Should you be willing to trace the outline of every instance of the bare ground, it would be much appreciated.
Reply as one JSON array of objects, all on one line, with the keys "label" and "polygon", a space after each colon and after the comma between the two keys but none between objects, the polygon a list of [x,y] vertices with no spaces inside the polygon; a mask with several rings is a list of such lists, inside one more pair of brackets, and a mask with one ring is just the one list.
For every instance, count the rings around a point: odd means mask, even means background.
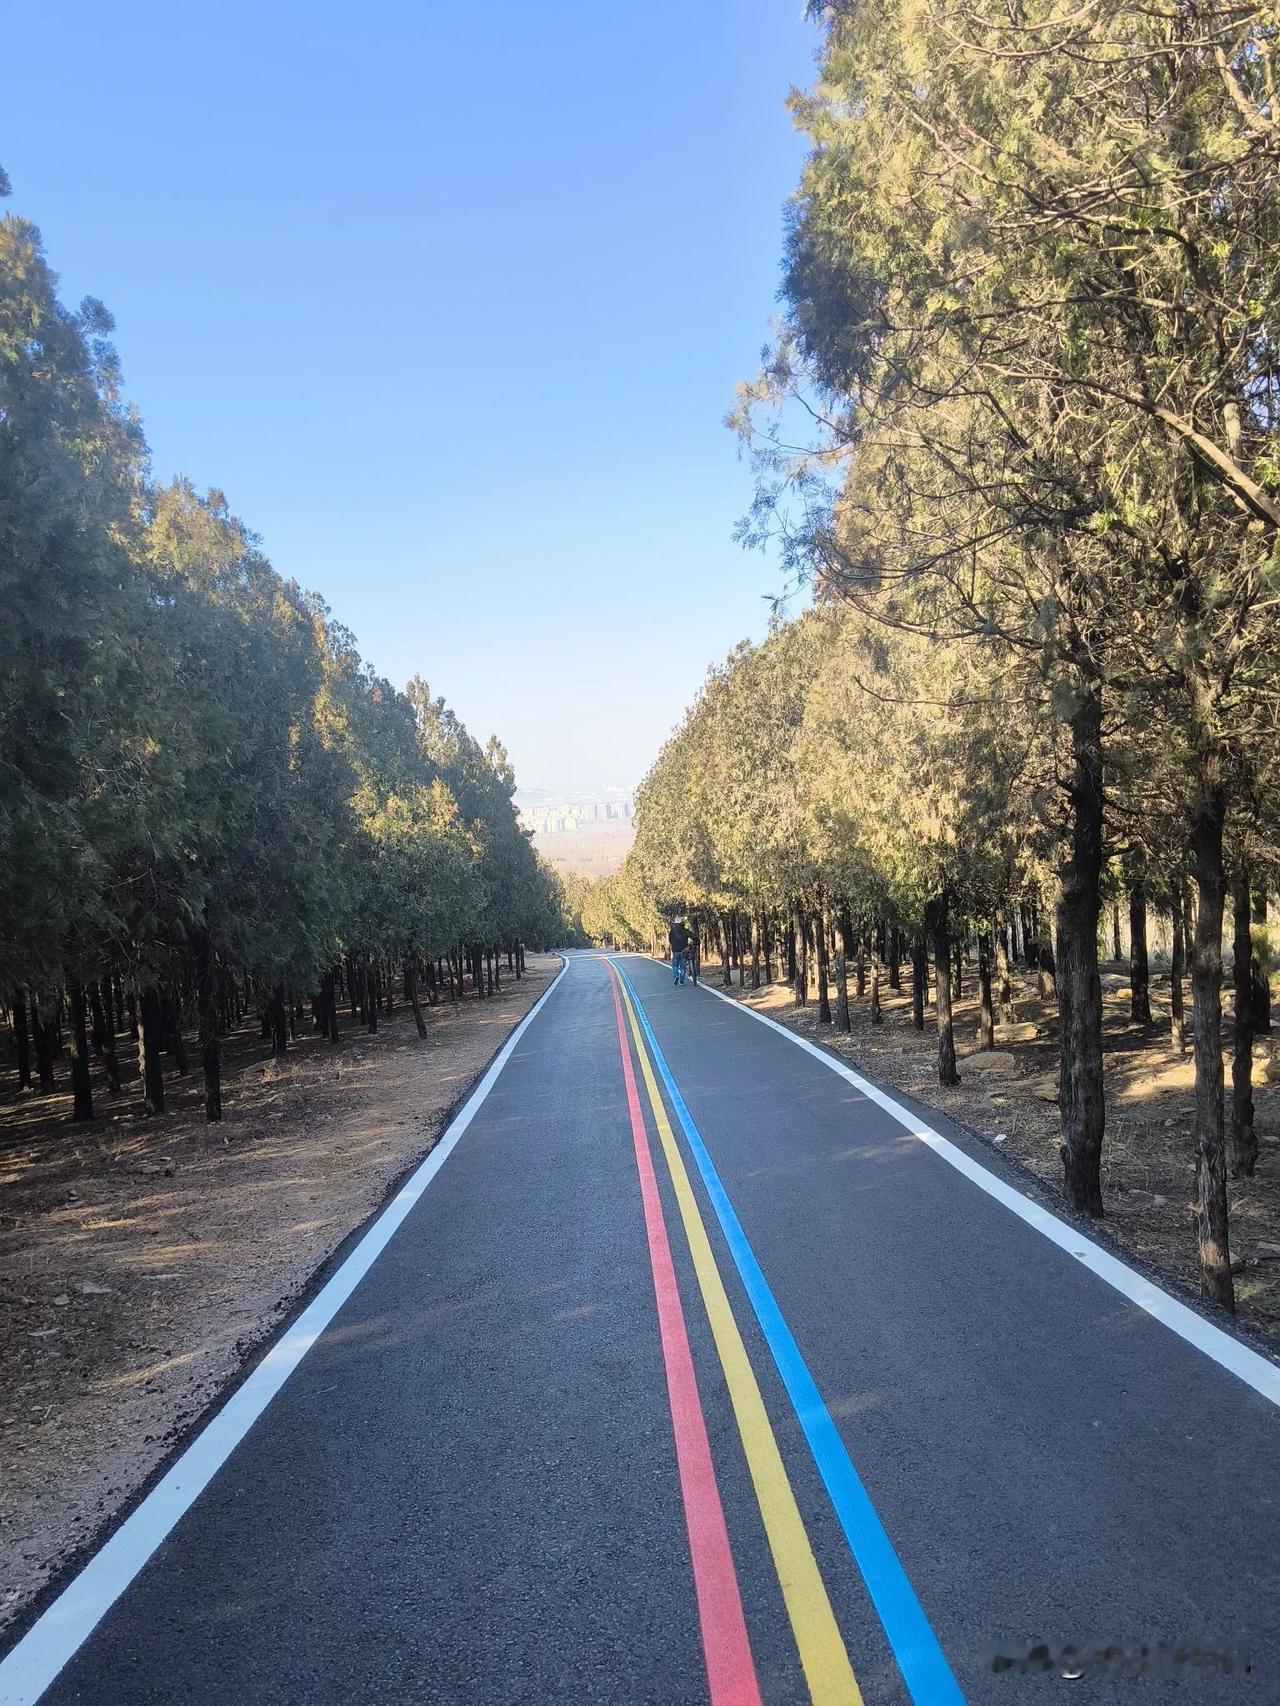
[{"label": "bare ground", "polygon": [[[935,1016],[929,1008],[923,1035],[911,1025],[910,967],[903,966],[901,993],[882,987],[884,1023],[872,1026],[866,1001],[850,1000],[852,1029],[848,1036],[818,1022],[816,1003],[797,1009],[787,984],[732,991],[736,998],[837,1051],[873,1079],[898,1088],[943,1113],[994,1149],[1020,1163],[1057,1194],[1062,1182],[1060,1122],[1056,1105],[1058,1056],[1056,1004],[1041,997],[1034,977],[1015,979],[1016,1025],[997,1026],[995,1054],[979,1054],[976,978],[966,973],[965,998],[954,1005],[961,1085],[945,1090],[938,1085]],[[1193,1216],[1195,1189],[1192,1141],[1194,1072],[1190,1053],[1175,1053],[1168,1034],[1168,976],[1152,975],[1153,1026],[1136,1025],[1129,1017],[1130,988],[1122,966],[1104,973],[1104,1058],[1108,1128],[1102,1164],[1106,1227],[1114,1241],[1182,1289],[1199,1294],[1199,1274]],[[1280,1352],[1280,1084],[1266,1082],[1272,1043],[1262,1038],[1255,1046],[1254,1097],[1260,1156],[1255,1177],[1229,1180],[1231,1244],[1239,1318]],[[720,967],[709,966],[703,980],[722,990]],[[1230,1106],[1230,1060],[1226,1060],[1228,1117]]]},{"label": "bare ground", "polygon": [[134,1084],[113,1100],[95,1083],[97,1118],[90,1126],[68,1124],[69,1095],[10,1097],[0,1111],[0,1628],[19,1613],[58,1567],[114,1515],[278,1325],[333,1250],[381,1204],[394,1182],[432,1147],[456,1104],[559,969],[556,958],[530,956],[525,979],[506,981],[495,998],[425,1009],[429,1036],[419,1041],[407,1007],[384,1017],[376,1037],[348,1029],[339,1048],[306,1034],[278,1064],[266,1057],[255,1029],[238,1032],[227,1045],[222,1125],[204,1123],[199,1071],[166,1080],[166,1115],[146,1120]]}]

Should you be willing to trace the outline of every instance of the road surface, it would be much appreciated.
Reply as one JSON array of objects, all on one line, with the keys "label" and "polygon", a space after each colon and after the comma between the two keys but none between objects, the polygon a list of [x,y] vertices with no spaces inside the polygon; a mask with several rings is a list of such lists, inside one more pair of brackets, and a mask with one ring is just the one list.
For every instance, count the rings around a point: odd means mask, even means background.
[{"label": "road surface", "polygon": [[[1280,1388],[1270,1364],[1171,1304],[1178,1331],[1150,1312],[1168,1302],[1065,1228],[1009,1189],[989,1153],[930,1114],[932,1137],[912,1133],[913,1109],[876,1096],[774,1027],[643,958],[573,955],[441,1152],[199,1442],[0,1666],[0,1702],[563,1703],[937,1705],[1050,1699],[1066,1688],[1089,1700],[1280,1701]],[[992,1668],[994,1652],[1155,1640],[1249,1647],[1249,1677],[1177,1668],[1163,1679],[1094,1674],[1082,1681]]]}]

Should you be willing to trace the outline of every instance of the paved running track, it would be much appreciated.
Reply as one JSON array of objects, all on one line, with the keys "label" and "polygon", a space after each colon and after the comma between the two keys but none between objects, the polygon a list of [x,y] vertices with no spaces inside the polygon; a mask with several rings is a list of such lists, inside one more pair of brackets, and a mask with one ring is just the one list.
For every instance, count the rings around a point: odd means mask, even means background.
[{"label": "paved running track", "polygon": [[[650,961],[577,954],[421,1174],[129,1521],[0,1664],[0,1703],[552,1702],[889,1705],[1048,1699],[1280,1702],[1280,1370],[1111,1263],[1075,1229],[1030,1206],[983,1148],[921,1110],[884,1102],[779,1031]],[[1060,1678],[992,1669],[996,1649],[1156,1639],[1248,1644],[1253,1674]]]}]

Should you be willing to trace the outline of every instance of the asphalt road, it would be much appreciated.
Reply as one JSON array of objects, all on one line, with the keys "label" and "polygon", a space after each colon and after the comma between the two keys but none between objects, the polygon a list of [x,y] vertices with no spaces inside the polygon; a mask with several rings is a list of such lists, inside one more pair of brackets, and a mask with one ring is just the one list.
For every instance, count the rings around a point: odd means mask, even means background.
[{"label": "asphalt road", "polygon": [[[47,1702],[475,1702],[703,1703],[866,1701],[868,1706],[1042,1699],[1280,1702],[1280,1408],[967,1179],[884,1108],[778,1032],[649,961],[575,955],[399,1228],[211,1479],[79,1646],[58,1601],[0,1668],[0,1703],[35,1700],[30,1678],[65,1656]],[[1253,1674],[1062,1678],[990,1668],[996,1649],[1157,1640],[1248,1646]],[[990,1169],[991,1157],[930,1114],[932,1125]]]}]

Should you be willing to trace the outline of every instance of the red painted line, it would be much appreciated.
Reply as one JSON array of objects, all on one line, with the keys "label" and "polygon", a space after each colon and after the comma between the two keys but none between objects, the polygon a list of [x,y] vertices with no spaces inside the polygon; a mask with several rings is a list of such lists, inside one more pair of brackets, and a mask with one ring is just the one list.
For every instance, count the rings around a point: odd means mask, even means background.
[{"label": "red painted line", "polygon": [[760,1695],[706,1429],[666,1228],[638,1094],[616,979],[609,968],[629,1114],[639,1176],[680,1479],[710,1695],[712,1706],[760,1706]]}]

